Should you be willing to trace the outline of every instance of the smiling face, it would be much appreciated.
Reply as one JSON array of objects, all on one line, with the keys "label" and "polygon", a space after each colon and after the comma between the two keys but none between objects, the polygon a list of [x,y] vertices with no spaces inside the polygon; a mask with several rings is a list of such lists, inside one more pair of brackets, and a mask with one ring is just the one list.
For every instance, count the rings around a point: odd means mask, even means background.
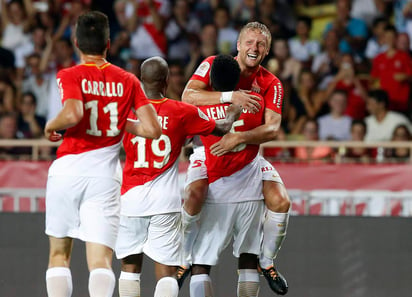
[{"label": "smiling face", "polygon": [[242,70],[246,69],[251,70],[258,68],[260,64],[267,55],[269,51],[269,43],[268,36],[258,29],[247,29],[240,34],[237,45],[238,55],[238,61],[240,66]]}]

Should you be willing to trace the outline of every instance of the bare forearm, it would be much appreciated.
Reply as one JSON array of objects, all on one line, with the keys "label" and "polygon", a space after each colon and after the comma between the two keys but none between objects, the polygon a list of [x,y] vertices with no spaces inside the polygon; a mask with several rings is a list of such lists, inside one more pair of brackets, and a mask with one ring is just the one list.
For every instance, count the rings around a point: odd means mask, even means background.
[{"label": "bare forearm", "polygon": [[278,127],[274,124],[267,124],[260,126],[248,131],[239,132],[235,133],[238,135],[238,140],[239,144],[259,144],[274,140],[277,136],[279,127]]},{"label": "bare forearm", "polygon": [[159,31],[163,31],[165,22],[162,17],[158,12],[153,3],[150,7],[149,5],[150,12],[153,19],[154,24],[157,30]]},{"label": "bare forearm", "polygon": [[72,127],[76,125],[80,120],[77,116],[72,113],[62,110],[55,118],[50,120],[46,125],[46,129],[50,131],[55,131],[64,130]]},{"label": "bare forearm", "polygon": [[221,102],[220,103],[221,92],[211,91],[200,90],[190,89],[185,89],[185,90],[182,96],[182,101],[191,104],[198,106],[220,104]]}]

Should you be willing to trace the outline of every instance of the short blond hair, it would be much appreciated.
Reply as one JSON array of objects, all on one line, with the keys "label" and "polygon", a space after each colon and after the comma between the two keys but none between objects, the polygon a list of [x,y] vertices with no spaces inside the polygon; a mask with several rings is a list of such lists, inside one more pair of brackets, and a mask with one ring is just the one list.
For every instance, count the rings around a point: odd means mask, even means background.
[{"label": "short blond hair", "polygon": [[265,24],[258,22],[254,21],[256,22],[250,22],[245,25],[241,30],[239,34],[239,40],[245,32],[250,30],[254,31],[258,31],[264,35],[266,36],[267,42],[267,46],[268,50],[270,48],[272,39],[271,34],[268,28]]}]

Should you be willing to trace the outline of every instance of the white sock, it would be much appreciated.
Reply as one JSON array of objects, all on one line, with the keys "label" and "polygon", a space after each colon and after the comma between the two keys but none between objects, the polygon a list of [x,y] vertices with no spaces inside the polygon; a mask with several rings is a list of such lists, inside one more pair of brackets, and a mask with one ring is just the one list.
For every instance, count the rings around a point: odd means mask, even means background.
[{"label": "white sock", "polygon": [[190,287],[190,297],[213,297],[213,293],[211,280],[208,274],[200,274],[198,275],[193,275],[191,276]]},{"label": "white sock", "polygon": [[200,218],[200,213],[192,216],[187,213],[183,206],[181,212],[183,235],[183,247],[184,257],[182,266],[189,267],[192,259],[191,260],[192,249],[194,242],[198,234],[199,229],[197,223]]},{"label": "white sock", "polygon": [[112,270],[104,268],[98,268],[91,271],[89,277],[89,291],[90,297],[112,297],[114,292],[115,284],[115,276]]},{"label": "white sock", "polygon": [[240,297],[256,297],[258,296],[260,287],[259,282],[259,275],[256,269],[239,269],[238,271],[239,275],[238,279],[237,296]]},{"label": "white sock", "polygon": [[172,277],[162,277],[157,283],[155,290],[154,297],[177,297],[179,292],[179,289],[178,284],[176,279]]},{"label": "white sock", "polygon": [[63,267],[55,267],[49,268],[46,272],[46,281],[47,293],[49,297],[71,297],[73,287],[72,282],[71,272],[69,268]]},{"label": "white sock", "polygon": [[140,297],[140,273],[132,273],[121,271],[121,273],[119,279],[119,296],[122,297]]},{"label": "white sock", "polygon": [[263,269],[272,265],[273,265],[273,259],[275,259],[280,248],[282,243],[286,236],[286,232],[289,219],[289,212],[283,213],[277,213],[267,209],[266,211],[265,218],[263,225],[263,238],[262,249],[260,257],[259,256],[260,265]]}]

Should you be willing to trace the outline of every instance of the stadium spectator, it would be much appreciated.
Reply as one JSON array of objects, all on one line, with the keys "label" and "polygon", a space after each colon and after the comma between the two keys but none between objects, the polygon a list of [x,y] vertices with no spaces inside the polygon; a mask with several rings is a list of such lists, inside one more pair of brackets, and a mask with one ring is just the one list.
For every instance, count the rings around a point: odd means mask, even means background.
[{"label": "stadium spectator", "polygon": [[312,19],[306,16],[300,16],[297,20],[296,32],[296,36],[288,40],[291,56],[301,62],[307,67],[310,67],[312,62],[313,57],[320,53],[320,46],[317,40],[310,40],[310,33],[312,25]]},{"label": "stadium spectator", "polygon": [[173,12],[172,16],[168,22],[165,31],[168,43],[168,52],[167,57],[171,60],[176,60],[178,59],[187,62],[190,58],[190,41],[201,32],[201,25],[198,19],[190,11],[189,3],[185,0],[177,0],[173,7]]},{"label": "stadium spectator", "polygon": [[[385,150],[385,158],[390,161],[395,162],[405,162],[409,160],[410,158],[410,148],[390,148]],[[407,142],[412,140],[412,136],[408,126],[404,124],[400,124],[394,129],[391,141],[403,141]]]},{"label": "stadium spectator", "polygon": [[355,119],[363,119],[366,115],[366,105],[367,91],[363,84],[367,85],[367,82],[361,82],[356,73],[355,65],[353,59],[352,55],[348,54],[343,54],[340,61],[339,70],[335,77],[331,80],[326,91],[326,99],[336,90],[344,90],[347,94],[347,102],[345,112],[345,114]]},{"label": "stadium spectator", "polygon": [[408,53],[401,51],[396,48],[396,41],[397,33],[395,27],[388,25],[385,29],[385,45],[387,46],[387,50],[374,58],[371,72],[372,86],[377,86],[386,91],[389,97],[389,109],[405,113],[407,113],[409,106],[410,84],[412,73],[412,61]]},{"label": "stadium spectator", "polygon": [[407,117],[400,113],[393,111],[388,110],[389,104],[389,98],[387,94],[384,90],[373,90],[368,93],[367,105],[367,109],[370,114],[365,120],[367,127],[367,132],[365,137],[365,141],[388,141],[392,139],[393,132],[398,125],[403,124],[410,128],[411,125]]},{"label": "stadium spectator", "polygon": [[212,55],[216,55],[218,53],[217,44],[217,27],[213,24],[207,24],[201,28],[200,40],[196,39],[192,40],[190,47],[190,60],[188,64],[185,69],[185,78],[189,79],[195,70],[205,58]]},{"label": "stadium spectator", "polygon": [[9,1],[1,0],[1,30],[2,34],[1,43],[3,47],[10,50],[14,52],[18,47],[29,41],[29,35],[27,34],[31,24],[33,23],[33,17],[34,11],[32,5],[31,0],[24,0],[24,2],[16,0]]},{"label": "stadium spectator", "polygon": [[379,16],[383,15],[386,9],[385,0],[352,0],[351,12],[350,13],[351,17],[365,21],[368,26],[370,26],[375,18]]},{"label": "stadium spectator", "polygon": [[166,93],[166,97],[180,101],[186,82],[184,75],[184,70],[183,66],[179,63],[175,62],[170,62],[169,65],[169,81]]},{"label": "stadium spectator", "polygon": [[44,73],[41,68],[41,56],[36,53],[32,53],[27,59],[27,67],[28,73],[27,78],[23,81],[22,88],[22,92],[30,92],[34,95],[37,100],[36,109],[36,114],[43,117],[47,117],[49,106],[49,87],[50,81],[49,76]]},{"label": "stadium spectator", "polygon": [[[4,113],[0,113],[0,139],[8,139],[10,140],[15,139],[22,138],[22,136],[19,132],[17,128],[17,118],[15,113],[8,112]],[[0,160],[10,160],[14,159],[19,158],[23,155],[27,155],[31,153],[31,147],[20,147],[4,146],[0,146]]]},{"label": "stadium spectator", "polygon": [[27,92],[22,95],[20,102],[20,106],[18,116],[18,129],[19,133],[21,133],[24,138],[39,138],[42,136],[46,121],[45,118],[40,116],[36,114],[36,106],[37,100],[34,94],[29,92]]},{"label": "stadium spectator", "polygon": [[[298,161],[303,162],[317,162],[321,160],[326,161],[330,161],[332,156],[333,151],[330,147],[326,146],[318,146],[310,147],[303,146],[299,147],[296,147],[294,151],[294,156]],[[302,132],[303,136],[303,140],[308,141],[315,141],[319,140],[318,128],[318,124],[316,120],[312,119],[308,119],[304,124]]]},{"label": "stadium spectator", "polygon": [[4,72],[0,72],[0,113],[5,112],[14,112],[17,110],[16,89],[9,77],[7,76],[7,72],[2,71]]},{"label": "stadium spectator", "polygon": [[340,58],[338,34],[336,30],[331,29],[326,33],[323,44],[323,51],[318,55],[314,58],[311,69],[313,73],[315,73],[319,81],[319,89],[325,90],[328,84],[337,72],[338,70]]},{"label": "stadium spectator", "polygon": [[238,31],[234,28],[230,21],[230,13],[228,7],[223,5],[220,5],[215,9],[214,14],[214,23],[217,29],[217,33],[218,35],[217,40],[218,52],[221,54],[235,54],[237,47]]},{"label": "stadium spectator", "polygon": [[292,134],[299,134],[302,129],[304,124],[308,118],[314,118],[318,117],[324,105],[324,96],[317,89],[315,78],[312,72],[306,70],[301,72],[299,79],[298,88],[292,88],[290,94],[290,98],[288,106],[285,105],[285,111],[287,123],[287,131]]},{"label": "stadium spectator", "polygon": [[46,45],[46,30],[42,27],[36,27],[29,33],[29,42],[25,42],[25,43],[17,47],[15,51],[15,66],[17,70],[17,74],[16,81],[21,82],[25,76],[26,73],[24,73],[27,59],[31,54],[35,53],[41,55]]},{"label": "stadium spectator", "polygon": [[410,38],[408,34],[406,33],[400,33],[397,35],[396,44],[396,48],[399,50],[408,53],[410,57],[411,56],[410,43]]},{"label": "stadium spectator", "polygon": [[85,0],[67,0],[60,2],[60,5],[56,5],[57,14],[60,16],[61,20],[56,30],[53,35],[53,41],[55,42],[63,38],[69,40],[73,37],[74,28],[78,17],[88,9],[89,1]]},{"label": "stadium spectator", "polygon": [[156,56],[166,57],[167,51],[167,42],[166,35],[164,31],[167,20],[170,16],[171,12],[170,0],[138,0],[136,1],[132,1],[133,5],[128,22],[128,26],[131,37],[130,42],[131,52],[131,56],[139,60],[143,60],[149,57]]},{"label": "stadium spectator", "polygon": [[274,39],[279,38],[283,38],[287,39],[291,37],[296,27],[296,21],[295,16],[291,7],[288,1],[274,0],[264,0],[260,1],[249,1],[256,4],[257,12],[256,19],[265,24],[269,29]]},{"label": "stadium spectator", "polygon": [[385,28],[388,24],[388,20],[386,18],[382,17],[377,17],[379,18],[374,19],[372,25],[372,36],[368,39],[365,51],[365,57],[369,59],[373,59],[374,58],[379,54],[384,52],[387,50],[387,46],[385,44],[385,35],[384,37]]},{"label": "stadium spectator", "polygon": [[355,18],[350,17],[351,5],[351,0],[336,0],[336,7],[337,15],[335,20],[327,25],[325,29],[325,33],[332,29],[336,30],[338,34],[339,41],[339,48],[340,52],[344,53],[348,53],[355,54],[358,58],[362,57],[364,48],[366,44],[366,39],[368,36],[368,29],[366,23],[362,20]]},{"label": "stadium spectator", "polygon": [[[373,155],[373,149],[369,148],[364,148],[358,147],[354,148],[348,147],[344,153],[344,158],[345,162],[353,163],[366,163],[370,162]],[[366,123],[362,120],[353,120],[351,124],[351,139],[349,140],[356,141],[364,141],[366,133]]]},{"label": "stadium spectator", "polygon": [[[412,1],[408,0],[396,0],[398,1],[394,1],[394,16],[395,24],[397,31],[402,33],[406,33],[410,36],[412,36]],[[410,45],[410,49],[412,49],[412,42]]]},{"label": "stadium spectator", "polygon": [[346,108],[347,102],[347,93],[344,91],[336,90],[331,94],[328,102],[331,112],[318,118],[319,138],[322,140],[350,140],[350,130],[352,118],[344,114]]},{"label": "stadium spectator", "polygon": [[[289,48],[287,40],[278,38],[273,41],[272,50],[273,56],[267,63],[267,67],[269,71],[281,79],[283,84],[290,85],[295,87],[298,85],[298,81],[299,77],[302,67],[301,63],[292,57],[291,57]],[[284,87],[287,88],[287,86]]]}]

